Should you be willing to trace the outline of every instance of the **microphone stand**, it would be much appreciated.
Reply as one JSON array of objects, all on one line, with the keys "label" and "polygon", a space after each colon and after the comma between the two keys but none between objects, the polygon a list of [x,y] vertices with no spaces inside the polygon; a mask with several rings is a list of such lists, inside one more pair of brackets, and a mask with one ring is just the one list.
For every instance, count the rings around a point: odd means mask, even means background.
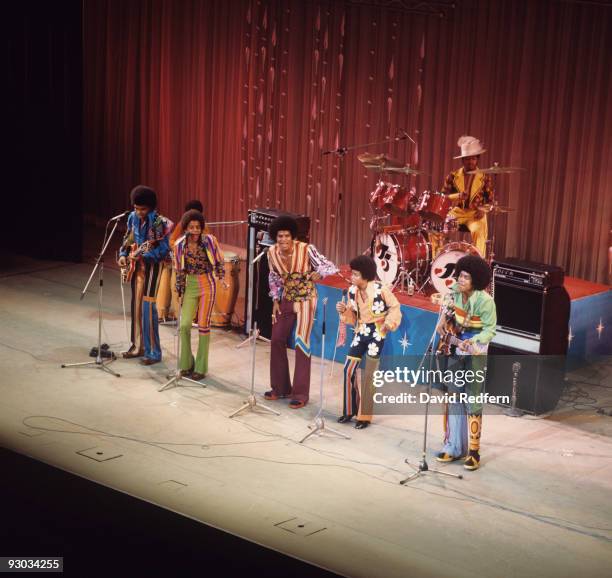
[{"label": "microphone stand", "polygon": [[[332,361],[329,377],[330,382],[333,378],[333,374],[335,363],[337,350],[338,346],[338,342],[340,331],[340,327],[343,322],[339,319],[334,347],[334,351]],[[348,289],[344,289],[342,293],[341,303],[345,302],[344,300],[348,293]],[[346,326],[345,329],[346,332]]]},{"label": "microphone stand", "polygon": [[[421,460],[418,464],[413,464],[407,458],[404,462],[416,471],[398,483],[404,485],[413,480],[428,473],[438,474],[459,479],[463,479],[463,475],[451,473],[441,470],[429,468],[426,457],[427,455],[427,438],[429,409],[432,387],[431,381],[428,378],[428,397],[425,409],[423,443]],[[433,349],[435,341],[437,328],[443,314],[447,308],[441,304],[440,309],[435,327],[426,349],[425,353],[418,366],[417,373],[422,367],[426,356],[430,354],[429,367],[431,371],[433,362]]]},{"label": "microphone stand", "polygon": [[261,403],[258,403],[255,396],[254,386],[255,380],[256,350],[257,340],[259,336],[259,332],[257,328],[257,322],[254,322],[251,336],[247,338],[246,342],[251,341],[252,346],[251,367],[251,384],[250,393],[247,399],[242,406],[227,417],[232,418],[244,411],[248,409],[252,411],[259,408],[274,414],[280,417],[281,413]]},{"label": "microphone stand", "polygon": [[314,434],[324,434],[328,432],[334,435],[347,439],[351,439],[349,436],[332,428],[326,427],[324,419],[322,415],[323,409],[323,390],[325,363],[325,346],[326,324],[326,307],[328,300],[327,296],[323,300],[323,312],[322,335],[322,340],[320,364],[320,392],[319,409],[314,419],[314,423],[308,426],[311,431],[302,438],[299,443],[304,443],[308,438]]},{"label": "microphone stand", "polygon": [[[105,362],[102,357],[101,345],[102,325],[102,308],[103,286],[104,255],[117,228],[119,221],[125,214],[108,221],[106,226],[105,235],[100,253],[97,257],[92,271],[80,295],[82,301],[84,297],[96,271],[99,270],[98,311],[98,328],[97,355],[94,361],[61,364],[61,368],[92,366],[96,368],[104,371],[116,377],[120,377],[120,374],[116,373],[109,368],[107,366],[115,360],[114,354]],[[113,219],[115,222],[110,234],[107,234],[109,224]]]},{"label": "microphone stand", "polygon": [[517,408],[518,379],[518,375],[521,369],[521,362],[514,362],[512,366],[513,377],[512,382],[512,388],[511,407],[503,412],[504,414],[510,417],[522,417],[524,412],[521,409]]},{"label": "microphone stand", "polygon": [[381,141],[366,143],[357,144],[345,146],[341,146],[335,149],[326,150],[321,154],[324,155],[335,154],[340,157],[343,157],[350,151],[371,146],[386,144],[390,142],[397,142],[409,139],[413,144],[417,144],[405,131],[401,131],[404,133],[400,136],[387,138]]},{"label": "microphone stand", "polygon": [[[259,291],[260,275],[259,262],[270,248],[266,247],[249,262],[249,285],[247,288],[247,300],[249,295],[252,295],[253,283],[253,279],[255,264],[257,264],[257,272],[258,272],[255,290],[255,295],[256,303],[254,308],[251,301],[247,301],[248,313],[244,323],[248,325],[249,321],[253,322],[254,312],[256,310],[259,297]],[[249,343],[255,333],[253,331],[251,335],[244,340],[239,344],[235,346],[237,349],[242,347]],[[270,344],[270,340],[260,335],[259,331],[256,332],[255,339],[259,339]],[[249,330],[248,326],[245,332],[248,334]],[[257,247],[257,242],[253,239],[255,243],[255,247]]]},{"label": "microphone stand", "polygon": [[[187,381],[203,388],[207,387],[206,384],[181,375],[179,367],[181,349],[180,336],[180,329],[182,314],[182,303],[179,307],[178,318],[178,322],[176,326],[175,337],[176,368],[174,375],[160,388],[159,387],[158,392],[161,392],[171,388],[183,386],[181,382],[182,380]],[[191,332],[191,324],[189,328]]]}]

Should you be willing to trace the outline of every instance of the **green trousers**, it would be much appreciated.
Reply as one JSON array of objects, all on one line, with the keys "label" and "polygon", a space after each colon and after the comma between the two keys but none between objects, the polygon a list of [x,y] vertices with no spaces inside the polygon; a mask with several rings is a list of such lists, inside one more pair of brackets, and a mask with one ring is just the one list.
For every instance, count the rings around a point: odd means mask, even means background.
[{"label": "green trousers", "polygon": [[[181,312],[180,339],[180,349],[179,370],[188,370],[192,368],[195,373],[208,374],[208,360],[210,336],[210,320],[215,297],[215,282],[212,275],[187,275],[185,292]],[[199,339],[197,355],[194,361],[191,346],[191,328],[196,312],[198,312],[198,323]]]}]

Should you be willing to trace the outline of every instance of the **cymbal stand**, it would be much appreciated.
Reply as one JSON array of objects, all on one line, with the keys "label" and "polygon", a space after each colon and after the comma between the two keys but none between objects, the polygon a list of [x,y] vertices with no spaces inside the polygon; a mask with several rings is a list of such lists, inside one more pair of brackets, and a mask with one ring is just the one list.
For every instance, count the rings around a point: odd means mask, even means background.
[{"label": "cymbal stand", "polygon": [[[486,256],[486,260],[490,266],[495,257],[495,243],[496,227],[497,211],[493,210],[491,225],[491,238],[486,241],[486,245],[488,246],[488,256]],[[493,204],[494,208],[495,208],[495,203]]]}]

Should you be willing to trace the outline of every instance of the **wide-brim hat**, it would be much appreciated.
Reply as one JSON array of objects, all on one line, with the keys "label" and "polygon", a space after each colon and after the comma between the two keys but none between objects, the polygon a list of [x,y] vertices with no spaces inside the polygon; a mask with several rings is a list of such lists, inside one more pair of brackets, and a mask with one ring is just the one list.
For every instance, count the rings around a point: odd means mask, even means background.
[{"label": "wide-brim hat", "polygon": [[486,149],[483,149],[480,141],[474,137],[470,136],[463,136],[458,139],[457,145],[461,148],[461,153],[459,156],[455,156],[454,159],[459,159],[461,158],[480,155],[486,152]]}]

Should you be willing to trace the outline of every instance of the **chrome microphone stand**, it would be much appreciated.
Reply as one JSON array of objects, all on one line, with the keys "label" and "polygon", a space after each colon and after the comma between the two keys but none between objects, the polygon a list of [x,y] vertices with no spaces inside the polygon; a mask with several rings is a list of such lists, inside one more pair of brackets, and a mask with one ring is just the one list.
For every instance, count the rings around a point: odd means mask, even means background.
[{"label": "chrome microphone stand", "polygon": [[[78,367],[92,366],[108,373],[116,377],[121,377],[107,366],[115,360],[114,356],[105,361],[102,356],[102,308],[103,286],[104,255],[116,230],[120,219],[128,213],[124,213],[108,221],[105,232],[105,237],[103,241],[101,250],[97,258],[91,273],[80,295],[82,301],[97,269],[98,271],[99,284],[98,297],[98,329],[97,352],[95,360],[83,362],[61,364],[61,368]],[[114,219],[114,225],[109,235],[108,233],[108,225]]]},{"label": "chrome microphone stand", "polygon": [[[428,397],[425,409],[423,443],[421,461],[417,464],[413,464],[406,458],[404,462],[416,471],[401,481],[399,485],[403,485],[429,472],[459,479],[463,479],[463,474],[456,474],[436,469],[429,468],[426,457],[427,455],[427,439],[428,425],[429,409],[432,387],[431,380],[428,379]],[[443,305],[441,305],[436,324],[433,332],[428,344],[424,355],[417,369],[417,375],[422,367],[426,356],[430,355],[429,365],[430,370],[432,369],[433,357],[433,350],[436,336],[437,328],[442,316],[446,309]]]},{"label": "chrome microphone stand", "polygon": [[[249,283],[247,290],[247,313],[245,321],[245,332],[248,334],[252,327],[249,326],[254,316],[254,311],[258,309],[260,274],[259,267],[259,262],[266,254],[270,247],[266,247],[253,259],[249,263],[248,275]],[[255,297],[256,301],[253,308],[252,299],[249,299],[249,295],[253,295],[253,280],[255,269],[255,264],[257,264],[257,279],[255,289]],[[255,333],[251,331],[251,335],[244,340],[239,344],[235,346],[237,349],[242,347],[249,343]],[[255,339],[259,339],[270,344],[270,340],[262,336],[258,331]],[[251,243],[255,243],[256,247],[255,232],[251,230]]]},{"label": "chrome microphone stand", "polygon": [[346,439],[352,439],[347,435],[325,425],[325,421],[322,415],[323,409],[323,392],[325,361],[325,346],[326,324],[326,306],[328,301],[327,297],[323,299],[323,312],[322,335],[322,344],[320,362],[320,393],[319,408],[314,420],[314,424],[307,426],[312,430],[302,438],[299,443],[304,443],[308,438],[314,434],[324,434],[328,432],[339,437]]},{"label": "chrome microphone stand", "polygon": [[248,409],[253,411],[258,408],[280,416],[281,414],[275,410],[261,403],[258,403],[255,396],[254,386],[255,380],[256,350],[257,340],[259,336],[259,332],[257,328],[257,322],[254,322],[251,336],[248,337],[246,341],[251,340],[252,349],[251,368],[251,387],[249,396],[242,406],[227,417],[232,418],[244,411]]},{"label": "chrome microphone stand", "polygon": [[[189,378],[189,377],[181,375],[181,371],[179,367],[180,361],[181,346],[180,339],[180,330],[182,314],[182,303],[179,307],[178,322],[176,327],[175,336],[176,369],[174,374],[157,392],[161,392],[174,387],[180,387],[184,385],[180,381],[187,381],[203,388],[208,386],[204,383]],[[191,332],[191,324],[189,329]]]},{"label": "chrome microphone stand", "polygon": [[513,377],[512,384],[512,390],[511,407],[503,412],[504,414],[510,417],[522,417],[524,413],[521,409],[517,408],[518,386],[518,375],[521,369],[521,362],[514,362],[512,366]]}]

